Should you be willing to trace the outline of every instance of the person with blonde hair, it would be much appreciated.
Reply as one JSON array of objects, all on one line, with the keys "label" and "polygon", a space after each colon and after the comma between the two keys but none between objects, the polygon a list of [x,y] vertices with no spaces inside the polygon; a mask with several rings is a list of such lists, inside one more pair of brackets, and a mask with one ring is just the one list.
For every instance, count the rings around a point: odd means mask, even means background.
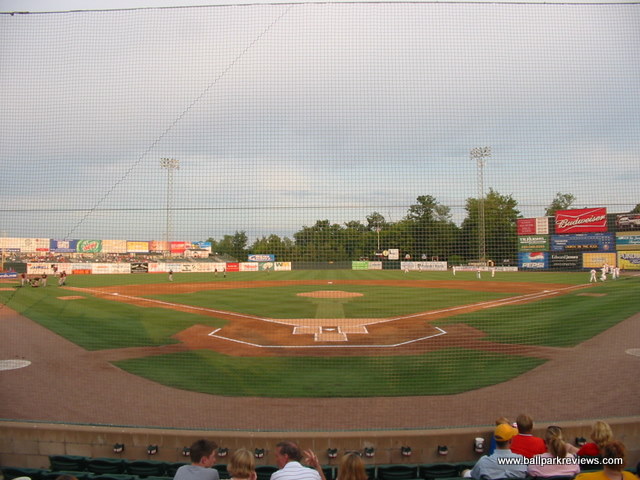
[{"label": "person with blonde hair", "polygon": [[631,472],[624,470],[626,466],[626,449],[622,442],[616,441],[612,441],[602,446],[600,451],[602,460],[603,470],[594,472],[582,473],[576,476],[574,480],[638,480],[638,477]]},{"label": "person with blonde hair", "polygon": [[342,456],[339,466],[337,480],[367,480],[368,477],[365,468],[364,462],[359,454],[355,452],[349,452]]},{"label": "person with blonde hair", "polygon": [[613,433],[611,427],[605,421],[597,421],[593,424],[590,436],[592,442],[587,443],[578,450],[578,456],[585,456],[596,457],[600,455],[600,449],[606,444],[613,440]]},{"label": "person with blonde hair", "polygon": [[580,468],[577,462],[569,460],[576,457],[568,450],[568,445],[565,441],[562,435],[562,428],[555,426],[549,426],[545,432],[544,439],[548,451],[546,453],[535,455],[531,464],[529,464],[527,474],[532,477],[546,477],[561,476],[572,477],[576,475],[580,472]]},{"label": "person with blonde hair", "polygon": [[235,451],[231,456],[227,466],[227,469],[231,476],[231,479],[236,480],[256,480],[257,476],[255,469],[255,457],[249,450],[242,448]]}]

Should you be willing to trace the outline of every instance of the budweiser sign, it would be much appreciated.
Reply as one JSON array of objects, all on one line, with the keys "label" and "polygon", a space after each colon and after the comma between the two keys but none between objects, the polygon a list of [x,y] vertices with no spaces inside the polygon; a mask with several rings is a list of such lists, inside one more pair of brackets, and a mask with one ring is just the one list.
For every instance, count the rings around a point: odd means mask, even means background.
[{"label": "budweiser sign", "polygon": [[555,230],[557,234],[570,233],[606,232],[607,228],[606,208],[593,208],[590,209],[558,210],[555,215]]}]

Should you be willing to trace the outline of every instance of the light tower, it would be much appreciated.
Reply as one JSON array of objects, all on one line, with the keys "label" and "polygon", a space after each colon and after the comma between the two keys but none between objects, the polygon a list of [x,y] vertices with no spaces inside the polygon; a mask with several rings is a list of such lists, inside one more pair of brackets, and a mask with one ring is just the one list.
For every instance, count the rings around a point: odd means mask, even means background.
[{"label": "light tower", "polygon": [[166,255],[169,256],[171,252],[170,245],[172,231],[172,219],[171,214],[173,199],[173,176],[175,170],[179,169],[179,160],[171,158],[161,158],[160,163],[161,167],[167,170],[167,187],[166,210],[166,226],[165,237]]},{"label": "light tower", "polygon": [[484,203],[485,197],[484,190],[483,169],[487,158],[491,157],[491,147],[479,147],[471,149],[470,153],[471,159],[477,161],[478,213],[478,251],[479,261],[486,263],[486,240],[485,217],[485,207]]}]

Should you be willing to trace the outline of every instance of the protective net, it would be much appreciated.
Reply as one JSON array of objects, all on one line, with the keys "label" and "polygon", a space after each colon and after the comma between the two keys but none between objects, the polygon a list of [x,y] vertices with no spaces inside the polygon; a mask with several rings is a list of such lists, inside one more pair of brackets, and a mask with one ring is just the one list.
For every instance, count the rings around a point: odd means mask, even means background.
[{"label": "protective net", "polygon": [[[0,243],[2,266],[3,365],[32,364],[8,379],[18,391],[27,379],[44,391],[54,384],[60,398],[25,393],[0,406],[0,418],[126,425],[268,430],[400,428],[480,424],[525,410],[540,418],[574,419],[638,414],[638,403],[613,390],[611,401],[575,402],[594,371],[579,367],[593,359],[633,383],[638,360],[623,352],[640,346],[631,318],[638,313],[640,254],[640,171],[639,4],[386,3],[382,2],[248,5],[0,15],[0,166]],[[563,388],[563,405],[548,406],[547,396]],[[497,406],[493,400],[507,384],[514,393]],[[96,394],[112,409],[90,404]],[[210,419],[192,414],[200,407],[211,413]]]}]

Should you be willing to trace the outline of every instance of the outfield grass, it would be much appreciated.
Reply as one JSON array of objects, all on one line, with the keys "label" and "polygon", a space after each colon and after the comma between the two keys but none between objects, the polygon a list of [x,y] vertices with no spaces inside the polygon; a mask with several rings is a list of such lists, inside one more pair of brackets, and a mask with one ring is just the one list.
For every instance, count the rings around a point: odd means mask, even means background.
[{"label": "outfield grass", "polygon": [[235,396],[291,397],[350,397],[436,395],[455,394],[506,381],[542,364],[545,360],[460,349],[447,349],[427,354],[410,356],[356,357],[230,357],[211,351],[196,351],[120,361],[116,365],[132,373],[175,388],[213,394]]},{"label": "outfield grass", "polygon": [[486,340],[495,342],[560,347],[574,346],[596,335],[640,311],[640,278],[636,277],[601,283],[588,289],[575,291],[565,295],[522,305],[507,306],[494,309],[482,310],[449,318],[434,324],[445,328],[454,323],[465,323],[488,334]]},{"label": "outfield grass", "polygon": [[[74,343],[88,350],[96,350],[144,346],[156,346],[177,343],[171,336],[197,323],[218,327],[225,325],[226,321],[204,316],[173,311],[161,308],[141,308],[131,305],[93,297],[92,295],[62,290],[56,287],[36,288],[24,287],[12,292],[0,291],[0,300],[9,307]],[[83,297],[83,299],[63,300],[57,297],[70,295]]]},{"label": "outfield grass", "polygon": [[[320,286],[296,285],[250,289],[202,291],[188,294],[160,295],[146,296],[166,302],[193,305],[206,308],[227,310],[261,317],[290,319],[291,318],[385,318],[411,314],[431,310],[503,298],[514,295],[514,293],[479,292],[450,289],[426,290],[422,288],[355,285],[324,285]],[[314,298],[298,296],[299,293],[337,289],[341,291],[360,293],[362,297],[353,297],[341,299],[329,298]]]}]

